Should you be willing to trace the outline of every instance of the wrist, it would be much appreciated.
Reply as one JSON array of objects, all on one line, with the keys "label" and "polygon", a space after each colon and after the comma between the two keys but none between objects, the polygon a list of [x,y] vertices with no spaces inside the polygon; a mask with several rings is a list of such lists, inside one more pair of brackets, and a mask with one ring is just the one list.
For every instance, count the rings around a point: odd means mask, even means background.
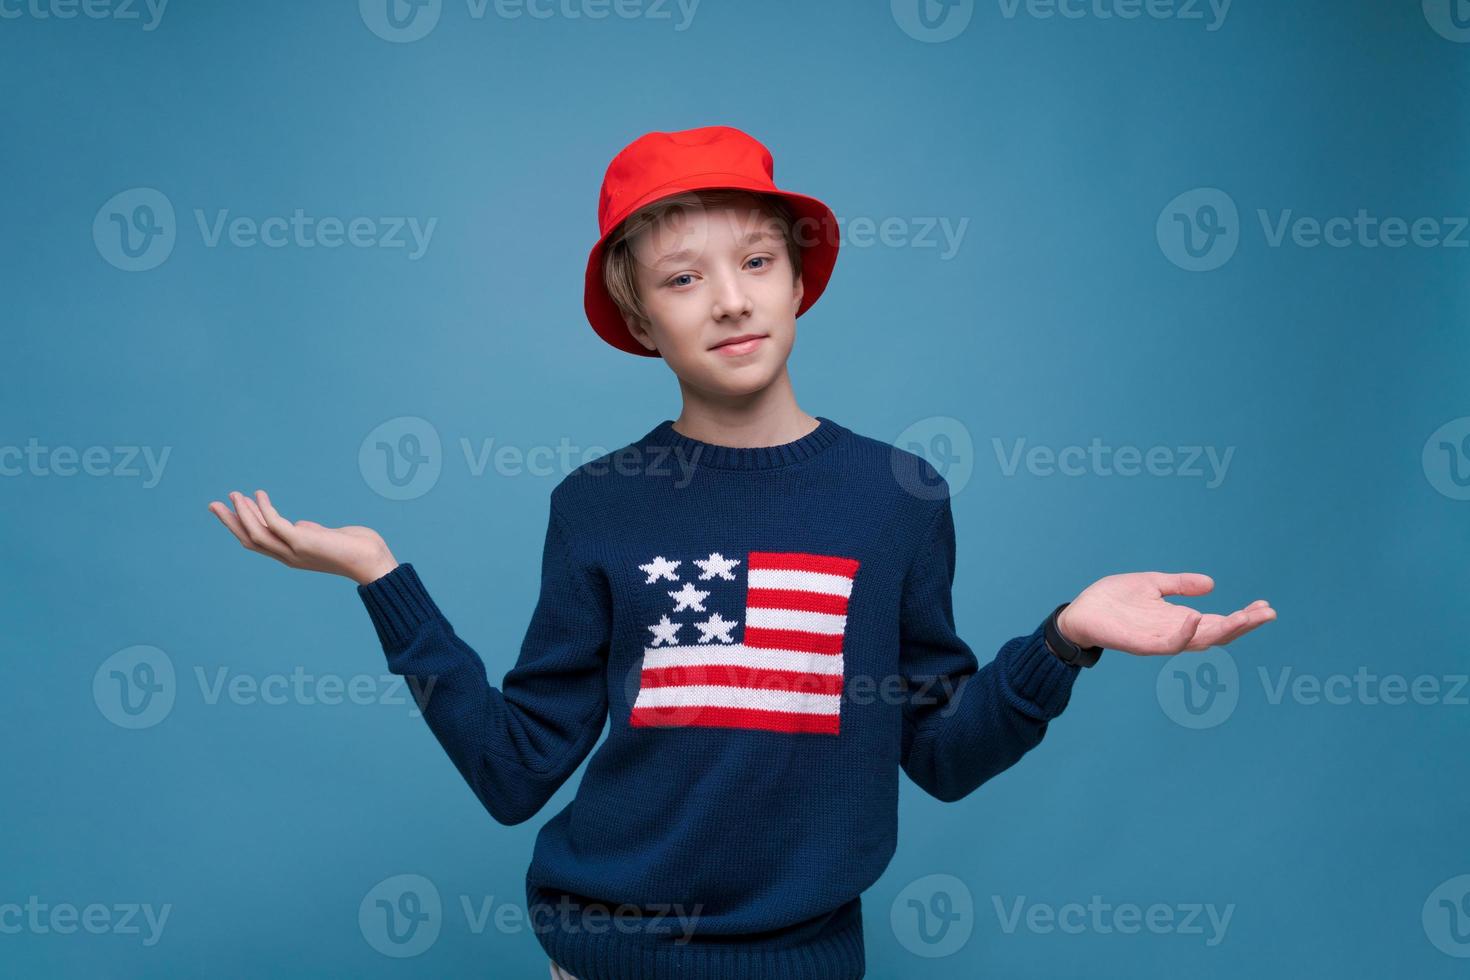
[{"label": "wrist", "polygon": [[1061,624],[1071,603],[1064,603],[1056,608],[1047,618],[1043,626],[1046,648],[1058,659],[1074,667],[1090,667],[1096,664],[1102,652],[1102,647],[1089,643],[1079,642],[1087,637],[1077,638],[1074,623],[1072,635],[1062,631]]},{"label": "wrist", "polygon": [[1093,645],[1089,642],[1085,642],[1085,638],[1076,631],[1075,623],[1070,622],[1068,614],[1072,611],[1069,603],[1056,615],[1056,627],[1064,639],[1079,647],[1087,647]]},{"label": "wrist", "polygon": [[354,569],[347,574],[351,578],[359,585],[367,585],[386,575],[398,567],[399,564],[390,553],[360,568]]}]

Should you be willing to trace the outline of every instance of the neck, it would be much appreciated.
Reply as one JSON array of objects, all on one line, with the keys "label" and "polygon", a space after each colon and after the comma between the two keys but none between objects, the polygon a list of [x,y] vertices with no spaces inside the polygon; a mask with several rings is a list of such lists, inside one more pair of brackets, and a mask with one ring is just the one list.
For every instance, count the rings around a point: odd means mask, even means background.
[{"label": "neck", "polygon": [[683,407],[673,426],[676,432],[693,439],[729,447],[764,447],[783,444],[802,438],[817,427],[818,420],[801,409],[796,402],[789,376],[783,367],[781,375],[760,391],[738,396],[726,396],[697,390],[681,382]]}]

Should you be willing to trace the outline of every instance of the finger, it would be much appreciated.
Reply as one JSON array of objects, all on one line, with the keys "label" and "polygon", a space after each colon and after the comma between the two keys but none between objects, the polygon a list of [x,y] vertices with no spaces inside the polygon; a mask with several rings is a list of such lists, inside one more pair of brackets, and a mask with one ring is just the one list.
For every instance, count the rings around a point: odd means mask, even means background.
[{"label": "finger", "polygon": [[1163,573],[1155,572],[1151,574],[1153,584],[1159,591],[1161,595],[1205,595],[1213,589],[1214,583],[1210,576],[1200,573]]},{"label": "finger", "polygon": [[1227,645],[1249,632],[1275,619],[1276,615],[1274,610],[1267,608],[1249,610],[1249,618],[1245,624],[1228,635],[1217,641],[1217,645]]},{"label": "finger", "polygon": [[249,537],[238,519],[228,506],[215,500],[209,506],[210,511],[221,521],[240,542],[244,547],[250,550],[256,550],[254,543]]},{"label": "finger", "polygon": [[278,536],[293,553],[296,548],[297,540],[296,529],[289,520],[285,519],[278,513],[264,490],[258,488],[254,502],[267,527]]},{"label": "finger", "polygon": [[1168,649],[1175,650],[1189,649],[1196,641],[1199,632],[1207,617],[1193,610],[1185,609],[1187,614]]},{"label": "finger", "polygon": [[263,518],[252,499],[236,490],[230,496],[235,503],[237,512],[248,536],[264,552],[285,562],[292,556],[288,548],[266,525]]},{"label": "finger", "polygon": [[1224,617],[1208,617],[1211,621],[1205,624],[1195,636],[1195,649],[1204,649],[1210,646],[1224,646],[1240,636],[1275,617],[1274,609],[1256,607],[1252,609],[1243,609]]}]

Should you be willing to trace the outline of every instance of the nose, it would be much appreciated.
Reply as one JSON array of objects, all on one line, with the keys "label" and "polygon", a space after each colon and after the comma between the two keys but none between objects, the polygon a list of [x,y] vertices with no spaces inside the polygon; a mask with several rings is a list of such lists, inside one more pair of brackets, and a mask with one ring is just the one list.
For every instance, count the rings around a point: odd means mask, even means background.
[{"label": "nose", "polygon": [[752,313],[752,302],[749,294],[738,276],[727,274],[718,277],[714,284],[712,314],[715,321],[737,320],[747,318]]}]

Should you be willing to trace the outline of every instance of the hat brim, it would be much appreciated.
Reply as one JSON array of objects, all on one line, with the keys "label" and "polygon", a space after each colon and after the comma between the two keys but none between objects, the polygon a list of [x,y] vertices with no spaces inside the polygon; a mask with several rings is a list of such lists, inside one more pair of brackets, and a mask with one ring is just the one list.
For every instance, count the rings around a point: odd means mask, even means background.
[{"label": "hat brim", "polygon": [[803,297],[795,316],[800,316],[813,305],[825,289],[833,272],[839,248],[839,232],[835,215],[823,202],[810,196],[760,185],[736,175],[699,174],[687,176],[650,192],[626,209],[626,213],[591,249],[586,268],[584,290],[584,308],[589,321],[598,335],[612,346],[629,353],[652,357],[660,357],[659,351],[647,349],[634,338],[605,285],[601,267],[606,244],[621,221],[641,208],[667,197],[693,190],[733,189],[780,197],[791,207],[797,223],[799,243],[802,247],[802,269]]}]

